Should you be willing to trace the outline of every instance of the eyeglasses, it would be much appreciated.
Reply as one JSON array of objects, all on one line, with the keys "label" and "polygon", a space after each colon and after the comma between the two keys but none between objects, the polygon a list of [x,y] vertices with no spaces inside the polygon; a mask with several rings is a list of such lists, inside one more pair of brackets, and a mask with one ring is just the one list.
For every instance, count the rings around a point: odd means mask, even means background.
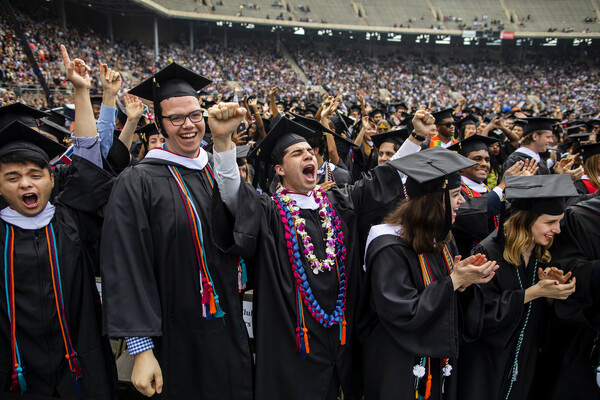
[{"label": "eyeglasses", "polygon": [[187,117],[193,123],[199,123],[203,118],[203,110],[196,110],[186,115],[180,114],[174,114],[167,116],[162,116],[162,118],[169,119],[171,123],[175,126],[180,126],[184,124]]},{"label": "eyeglasses", "polygon": [[446,126],[444,127],[449,128],[453,126],[455,124],[453,123],[442,123],[440,124],[434,124],[437,126]]}]

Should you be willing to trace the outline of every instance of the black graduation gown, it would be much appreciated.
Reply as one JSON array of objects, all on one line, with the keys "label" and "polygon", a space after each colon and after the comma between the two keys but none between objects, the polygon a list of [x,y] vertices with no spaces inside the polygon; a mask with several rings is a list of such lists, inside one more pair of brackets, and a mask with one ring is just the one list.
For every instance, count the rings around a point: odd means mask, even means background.
[{"label": "black graduation gown", "polygon": [[[413,367],[418,363],[421,357],[431,357],[432,386],[430,399],[462,399],[456,396],[456,375],[458,371],[456,360],[459,354],[459,343],[461,339],[470,341],[477,338],[482,328],[484,300],[482,292],[477,285],[472,285],[462,293],[454,291],[452,280],[448,274],[442,254],[426,254],[435,281],[425,288],[418,256],[401,238],[395,235],[383,235],[374,239],[367,248],[365,290],[369,294],[368,301],[371,309],[368,332],[365,338],[363,356],[365,400],[404,399],[415,399]],[[453,368],[450,376],[445,379],[443,395],[441,381],[443,358],[450,358],[449,363]],[[451,242],[448,246],[452,257],[458,253],[455,245]]]},{"label": "black graduation gown", "polygon": [[[498,177],[498,181],[500,182],[505,171],[519,161],[525,161],[533,158],[523,153],[518,151],[515,151],[508,156],[502,167],[502,175]],[[538,170],[536,175],[541,175],[552,174],[546,163],[542,158],[538,165]]]},{"label": "black graduation gown", "polygon": [[452,227],[452,232],[454,236],[459,253],[464,258],[469,256],[474,246],[479,242],[484,239],[495,229],[494,216],[500,213],[501,199],[494,193],[484,193],[479,196],[472,195],[463,187],[461,192],[466,202],[458,209],[455,221]]},{"label": "black graduation gown", "polygon": [[[463,344],[459,358],[458,398],[462,400],[477,399],[505,399],[510,385],[510,378],[518,339],[525,321],[529,304],[523,304],[526,289],[532,286],[533,274],[538,277],[533,256],[526,268],[522,265],[515,267],[507,263],[503,258],[504,244],[495,241],[496,232],[489,236],[473,249],[473,254],[482,253],[490,260],[498,261],[499,268],[491,281],[485,285],[481,285],[485,298],[485,314],[482,334],[476,342]],[[510,393],[510,399],[528,399],[532,389],[540,337],[542,330],[547,299],[539,298],[531,301],[531,310],[527,323],[518,359],[518,374]],[[518,273],[524,288],[519,287]],[[544,264],[538,262],[538,267],[545,268]]]},{"label": "black graduation gown", "polygon": [[[355,341],[356,313],[360,292],[360,277],[363,263],[358,244],[359,226],[370,226],[364,218],[375,215],[375,211],[391,207],[398,199],[402,190],[401,180],[396,169],[387,164],[376,168],[352,186],[331,189],[327,195],[342,224],[347,252],[346,266],[347,284],[346,318],[347,322],[347,346],[340,346],[340,332],[338,324],[329,329],[322,326],[304,308],[306,324],[310,337],[309,342],[310,354],[304,359],[295,350],[296,314],[296,297],[295,284],[285,239],[285,232],[281,217],[273,200],[264,195],[259,198],[264,212],[258,216],[261,233],[256,258],[256,280],[254,294],[254,329],[256,341],[256,399],[317,400],[330,399],[331,387],[335,390],[334,397],[340,382],[346,399],[360,398],[360,363],[353,361],[357,345]],[[307,271],[307,278],[313,293],[325,311],[331,313],[338,295],[338,279],[335,271],[324,272],[314,275],[302,258],[303,264]],[[325,258],[324,233],[316,210],[301,210],[302,218],[306,218],[306,230],[315,248],[315,254],[320,260]],[[245,218],[253,218],[253,213],[242,211]],[[244,190],[254,192],[251,187]]]},{"label": "black graduation gown", "polygon": [[577,279],[577,290],[565,301],[555,302],[555,313],[551,315],[548,342],[540,357],[544,362],[540,363],[539,379],[544,381],[545,385],[539,387],[549,389],[538,397],[548,399],[600,399],[600,389],[596,383],[596,375],[589,362],[594,340],[600,330],[600,293],[590,293],[591,270],[600,268],[600,203],[600,198],[595,198],[569,207],[565,212],[565,216],[561,222],[561,234],[556,236],[551,250],[553,262],[565,270],[571,270]]},{"label": "black graduation gown", "polygon": [[357,181],[361,179],[361,174],[369,171],[377,166],[378,162],[378,151],[376,147],[371,147],[371,151],[368,155],[364,149],[364,145],[360,145],[359,149],[353,149],[353,159],[351,165],[352,176],[354,181]]},{"label": "black graduation gown", "polygon": [[141,163],[126,170],[118,178],[110,198],[102,236],[102,265],[104,308],[104,328],[109,337],[151,337],[155,345],[154,353],[162,369],[164,385],[161,397],[165,399],[250,399],[252,395],[251,354],[238,291],[237,275],[238,253],[245,257],[245,251],[254,246],[254,240],[243,233],[244,219],[238,219],[235,227],[222,202],[212,199],[218,192],[217,184],[212,190],[204,171],[193,170],[180,166],[178,168],[193,198],[201,220],[207,264],[225,316],[208,320],[202,317],[199,270],[187,214],[176,183],[164,161],[146,158]]},{"label": "black graduation gown", "polygon": [[[80,398],[76,396],[65,354],[64,344],[57,313],[51,275],[45,229],[27,230],[15,226],[15,251],[14,256],[17,339],[30,388],[23,399],[36,394],[41,399],[57,398],[116,399],[117,377],[113,354],[107,339],[101,336],[101,307],[93,272],[96,260],[87,253],[89,249],[85,242],[89,230],[96,233],[100,227],[90,225],[90,219],[82,218],[82,214],[97,214],[108,199],[113,179],[111,175],[84,159],[75,157],[65,176],[65,191],[55,199],[55,213],[52,220],[56,241],[66,316],[72,342],[82,369],[81,387],[83,392]],[[17,395],[8,393],[12,383],[12,356],[7,308],[5,280],[0,281],[0,399],[21,398]],[[0,250],[4,255],[7,224],[0,220]]]}]

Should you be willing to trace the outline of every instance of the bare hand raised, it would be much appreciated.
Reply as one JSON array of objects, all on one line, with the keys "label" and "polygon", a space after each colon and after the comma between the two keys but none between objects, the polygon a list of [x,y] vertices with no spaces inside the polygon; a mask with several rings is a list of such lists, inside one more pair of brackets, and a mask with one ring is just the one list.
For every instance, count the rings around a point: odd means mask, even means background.
[{"label": "bare hand raised", "polygon": [[75,89],[88,89],[91,87],[91,83],[89,73],[92,69],[86,65],[84,61],[78,58],[72,61],[69,56],[65,46],[61,45],[60,47],[61,51],[67,79],[72,83]]}]

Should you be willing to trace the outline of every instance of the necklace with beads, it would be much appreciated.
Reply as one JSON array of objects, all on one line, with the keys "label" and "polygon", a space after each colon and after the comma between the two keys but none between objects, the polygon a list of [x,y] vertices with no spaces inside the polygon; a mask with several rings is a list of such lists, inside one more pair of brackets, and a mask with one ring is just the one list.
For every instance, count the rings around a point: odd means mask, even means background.
[{"label": "necklace with beads", "polygon": [[[324,261],[318,260],[314,254],[314,247],[310,238],[305,231],[305,221],[299,217],[300,211],[294,200],[289,197],[289,192],[280,185],[272,197],[278,209],[283,224],[285,228],[285,239],[296,285],[296,309],[297,314],[296,331],[296,350],[304,358],[310,353],[308,331],[304,314],[304,306],[316,321],[327,329],[339,325],[339,339],[341,345],[345,345],[347,324],[345,317],[347,282],[345,265],[346,251],[344,244],[344,235],[341,228],[341,222],[321,188],[317,185],[314,197],[319,207],[319,215],[322,221],[321,225],[326,232],[327,238],[327,255]],[[319,271],[332,270],[334,264],[337,274],[339,287],[337,296],[336,305],[332,313],[326,313],[321,306],[312,291],[302,261],[303,254],[316,275]],[[298,236],[303,238],[304,249],[301,253]]]}]

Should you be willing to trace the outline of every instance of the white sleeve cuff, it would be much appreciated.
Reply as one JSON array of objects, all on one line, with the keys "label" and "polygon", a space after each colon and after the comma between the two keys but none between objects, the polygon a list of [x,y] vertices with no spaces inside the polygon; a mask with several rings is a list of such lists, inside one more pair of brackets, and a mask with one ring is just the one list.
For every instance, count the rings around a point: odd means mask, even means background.
[{"label": "white sleeve cuff", "polygon": [[213,150],[214,168],[215,178],[217,182],[220,194],[223,201],[231,213],[235,215],[237,200],[241,179],[238,167],[236,161],[236,146],[232,142],[232,149],[220,153]]},{"label": "white sleeve cuff", "polygon": [[503,196],[503,189],[497,186],[493,189],[493,192],[497,194],[500,200],[502,200]]}]

